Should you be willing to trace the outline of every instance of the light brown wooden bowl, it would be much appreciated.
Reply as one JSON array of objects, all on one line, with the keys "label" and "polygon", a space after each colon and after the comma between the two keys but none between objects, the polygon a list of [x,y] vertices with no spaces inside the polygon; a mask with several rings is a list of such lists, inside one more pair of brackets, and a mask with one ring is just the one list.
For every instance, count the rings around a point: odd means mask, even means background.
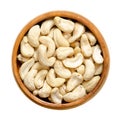
[{"label": "light brown wooden bowl", "polygon": [[[78,14],[72,12],[66,11],[53,11],[46,13],[39,16],[30,21],[21,31],[18,36],[15,42],[12,55],[12,68],[15,79],[18,85],[25,95],[34,102],[38,104],[39,105],[49,108],[56,109],[66,109],[75,107],[82,104],[86,102],[95,96],[101,88],[106,80],[108,74],[110,62],[110,59],[108,49],[105,41],[99,30],[98,30],[94,24],[84,17]],[[99,82],[93,90],[85,96],[84,97],[77,100],[73,102],[69,103],[57,104],[48,102],[41,99],[33,95],[26,87],[22,81],[20,77],[19,70],[20,65],[18,61],[17,60],[17,56],[19,52],[19,46],[21,41],[23,37],[32,26],[38,23],[39,23],[44,20],[55,16],[59,16],[72,19],[73,20],[77,21],[81,23],[85,26],[94,34],[97,39],[99,44],[100,44],[102,51],[104,59],[103,67],[103,71],[101,75],[101,78]]]}]

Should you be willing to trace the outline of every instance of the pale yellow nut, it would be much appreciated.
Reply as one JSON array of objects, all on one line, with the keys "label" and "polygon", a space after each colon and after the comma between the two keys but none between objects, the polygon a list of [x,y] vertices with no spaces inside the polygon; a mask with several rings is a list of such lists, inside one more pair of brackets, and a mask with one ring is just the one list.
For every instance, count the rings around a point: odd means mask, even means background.
[{"label": "pale yellow nut", "polygon": [[68,67],[69,68],[75,68],[79,66],[83,63],[83,59],[84,59],[82,54],[81,53],[77,53],[79,54],[75,54],[77,55],[74,57],[64,59],[63,62],[64,66]]},{"label": "pale yellow nut", "polygon": [[56,49],[56,54],[57,58],[61,60],[67,58],[65,57],[71,56],[75,53],[74,52],[73,48],[69,47],[60,47]]},{"label": "pale yellow nut", "polygon": [[80,42],[81,44],[81,48],[82,52],[85,57],[90,57],[92,54],[92,49],[89,43],[87,36],[84,34],[82,34]]},{"label": "pale yellow nut", "polygon": [[76,22],[74,27],[73,34],[69,39],[68,38],[69,43],[73,43],[75,41],[79,38],[81,37],[81,36],[85,31],[85,27],[81,24],[77,22]]},{"label": "pale yellow nut", "polygon": [[50,57],[54,54],[55,50],[55,43],[54,42],[50,37],[46,36],[41,36],[39,39],[40,42],[46,46],[47,46],[47,57]]},{"label": "pale yellow nut", "polygon": [[76,68],[77,72],[82,75],[84,74],[85,70],[85,65],[80,65],[80,66]]},{"label": "pale yellow nut", "polygon": [[63,38],[65,37],[63,36],[61,31],[57,28],[55,28],[54,31],[54,41],[57,47],[69,47],[69,41],[68,43],[67,39]]},{"label": "pale yellow nut", "polygon": [[57,60],[56,61],[54,65],[54,69],[56,74],[62,78],[66,78],[64,79],[69,78],[70,78],[71,74],[71,71],[67,68],[64,67],[61,61]]},{"label": "pale yellow nut", "polygon": [[55,62],[56,58],[54,57],[52,57],[48,58],[47,55],[47,47],[46,46],[41,44],[40,46],[39,44],[38,53],[39,58],[38,58],[40,63],[45,66],[53,66],[53,65]]},{"label": "pale yellow nut", "polygon": [[70,20],[66,19],[56,16],[54,19],[55,25],[62,31],[66,33],[71,33],[73,31],[74,27],[74,22]]},{"label": "pale yellow nut", "polygon": [[100,75],[102,73],[103,69],[103,64],[95,64],[95,75]]},{"label": "pale yellow nut", "polygon": [[28,42],[29,42],[31,46],[36,47],[40,46],[39,45],[39,41],[40,31],[40,26],[38,25],[34,25],[33,28],[32,26],[28,32]]},{"label": "pale yellow nut", "polygon": [[63,85],[59,87],[59,91],[61,95],[65,95],[67,93],[66,90],[66,85],[64,83]]},{"label": "pale yellow nut", "polygon": [[27,57],[32,57],[34,53],[34,48],[28,43],[28,39],[27,36],[24,36],[20,44],[20,51],[22,55],[22,56]]},{"label": "pale yellow nut", "polygon": [[51,29],[54,25],[54,23],[53,19],[50,19],[43,21],[41,25],[41,33],[42,35],[46,35],[49,34],[49,33]]},{"label": "pale yellow nut", "polygon": [[100,76],[96,76],[91,79],[91,80],[83,82],[82,84],[86,90],[87,92],[91,92],[95,87],[99,81],[100,80]]},{"label": "pale yellow nut", "polygon": [[67,82],[67,86],[66,91],[69,92],[71,91],[76,87],[81,84],[83,80],[83,76],[80,74],[76,72],[72,73],[72,74],[70,78]]},{"label": "pale yellow nut", "polygon": [[54,69],[50,69],[47,76],[46,81],[51,87],[61,87],[59,86],[63,85],[66,80],[63,78],[59,78],[61,77],[56,78]]},{"label": "pale yellow nut", "polygon": [[24,80],[25,77],[30,69],[33,65],[35,61],[32,57],[31,59],[30,59],[22,64],[20,67],[19,71],[21,79]]},{"label": "pale yellow nut", "polygon": [[75,47],[74,50],[74,55],[75,55],[81,52],[81,48],[79,47]]},{"label": "pale yellow nut", "polygon": [[66,93],[63,97],[63,99],[67,102],[72,102],[79,99],[80,98],[81,98],[86,95],[86,92],[85,88],[81,85],[77,86],[73,91]]},{"label": "pale yellow nut", "polygon": [[20,54],[19,55],[18,53],[17,58],[21,63],[27,62],[30,58],[25,57]]}]

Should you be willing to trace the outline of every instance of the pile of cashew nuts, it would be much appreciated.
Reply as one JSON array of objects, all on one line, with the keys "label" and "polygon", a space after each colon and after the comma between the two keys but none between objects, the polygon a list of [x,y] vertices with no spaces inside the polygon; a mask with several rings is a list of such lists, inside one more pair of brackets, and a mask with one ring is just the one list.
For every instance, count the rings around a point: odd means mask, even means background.
[{"label": "pile of cashew nuts", "polygon": [[78,22],[73,20],[57,16],[43,21],[39,24],[37,24],[30,28],[26,35],[23,38],[20,44],[20,51],[17,56],[18,60],[21,64],[19,71],[20,76],[24,84],[32,94],[36,96],[41,99],[44,98],[48,101],[53,103],[60,104],[67,102],[72,102],[79,99],[83,97],[94,89],[100,79],[101,74],[103,70],[103,64],[104,60],[102,55],[102,51],[98,42],[96,38],[85,26]]}]

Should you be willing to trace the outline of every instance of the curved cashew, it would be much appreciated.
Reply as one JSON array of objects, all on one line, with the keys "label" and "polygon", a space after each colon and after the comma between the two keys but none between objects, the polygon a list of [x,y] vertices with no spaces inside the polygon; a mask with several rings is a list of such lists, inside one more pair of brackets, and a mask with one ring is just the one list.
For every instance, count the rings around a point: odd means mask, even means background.
[{"label": "curved cashew", "polygon": [[28,32],[28,40],[31,46],[36,47],[40,46],[39,45],[39,39],[38,41],[40,34],[40,29],[39,25],[35,25],[32,27],[31,28]]},{"label": "curved cashew", "polygon": [[56,74],[63,78],[70,78],[71,74],[71,71],[63,66],[62,62],[58,60],[57,59],[54,65],[54,69]]},{"label": "curved cashew", "polygon": [[84,74],[85,70],[85,66],[84,65],[80,65],[77,69],[77,72],[82,75]]},{"label": "curved cashew", "polygon": [[72,91],[76,86],[80,85],[81,82],[82,84],[83,79],[82,75],[76,72],[74,72],[71,76],[71,77],[67,82],[67,89],[66,87],[67,92]]},{"label": "curved cashew", "polygon": [[47,57],[50,57],[54,54],[55,50],[55,43],[54,42],[50,37],[46,36],[41,36],[39,39],[40,42],[46,46],[47,46],[48,50],[47,51]]},{"label": "curved cashew", "polygon": [[46,35],[49,34],[49,33],[51,29],[54,25],[54,23],[53,19],[50,19],[43,21],[41,25],[41,33],[42,35]]},{"label": "curved cashew", "polygon": [[65,58],[74,54],[74,52],[73,48],[69,47],[61,47],[57,48],[56,52],[57,58],[61,60],[61,59],[65,59]]},{"label": "curved cashew", "polygon": [[80,38],[80,37],[85,31],[85,27],[81,24],[77,22],[76,21],[75,26],[73,31],[73,35],[68,39],[69,43],[73,43],[75,41],[79,38]]},{"label": "curved cashew", "polygon": [[59,87],[59,91],[61,95],[65,95],[66,93],[66,85],[64,83],[63,85]]},{"label": "curved cashew", "polygon": [[19,70],[20,76],[23,81],[25,77],[30,69],[33,65],[35,61],[32,57],[31,59],[30,59],[22,64]]},{"label": "curved cashew", "polygon": [[92,49],[89,43],[87,36],[84,34],[81,36],[81,49],[83,53],[84,56],[86,57],[90,57],[92,54]]},{"label": "curved cashew", "polygon": [[51,92],[51,102],[53,102],[57,104],[63,103],[62,102],[62,95],[60,93],[58,88],[53,88]]},{"label": "curved cashew", "polygon": [[92,60],[93,59],[85,59],[84,63],[85,65],[85,72],[83,76],[83,77],[85,81],[89,80],[94,76],[95,72],[95,66]]},{"label": "curved cashew", "polygon": [[95,37],[92,33],[88,32],[84,33],[86,34],[88,39],[90,43],[90,45],[93,45],[91,46],[95,45],[96,41],[97,41]]},{"label": "curved cashew", "polygon": [[17,59],[21,62],[23,63],[28,61],[30,59],[26,57],[25,57],[20,54],[18,54]]},{"label": "curved cashew", "polygon": [[102,73],[103,69],[103,64],[95,64],[95,75],[100,75]]},{"label": "curved cashew", "polygon": [[62,34],[62,32],[57,28],[55,28],[54,31],[54,40],[57,47],[69,47],[69,43],[64,37]]},{"label": "curved cashew", "polygon": [[69,20],[56,16],[54,19],[55,25],[62,31],[67,33],[71,33],[73,31],[74,27],[74,22],[73,22],[70,20]]},{"label": "curved cashew", "polygon": [[50,69],[47,76],[46,80],[48,84],[52,87],[58,87],[64,84],[65,80],[66,79],[60,78],[55,78],[55,74],[54,69]]},{"label": "curved cashew", "polygon": [[34,91],[36,89],[34,83],[34,78],[37,73],[37,70],[30,70],[25,77],[23,81],[25,85],[30,91]]},{"label": "curved cashew", "polygon": [[81,85],[80,85],[73,90],[73,91],[68,93],[63,96],[63,99],[67,102],[71,102],[76,100],[86,95],[86,91],[84,87]]},{"label": "curved cashew", "polygon": [[100,80],[100,76],[96,76],[91,79],[91,80],[83,82],[82,84],[86,90],[87,92],[91,92],[95,87],[99,81]]},{"label": "curved cashew", "polygon": [[38,53],[39,58],[38,58],[40,63],[44,65],[45,66],[52,66],[55,62],[56,58],[54,57],[47,58],[49,57],[47,57],[47,53],[46,48],[47,50],[46,46],[45,46],[41,44],[40,46],[39,44]]},{"label": "curved cashew", "polygon": [[32,57],[34,53],[34,48],[28,43],[28,39],[26,35],[24,38],[23,36],[23,40],[21,42],[20,46],[20,50],[21,54],[25,57]]},{"label": "curved cashew", "polygon": [[104,63],[102,62],[104,61],[102,55],[101,54],[101,50],[99,45],[96,45],[93,50],[93,60],[98,64]]},{"label": "curved cashew", "polygon": [[51,38],[52,40],[54,36],[54,31],[55,27],[53,27],[50,31],[48,35],[47,36]]},{"label": "curved cashew", "polygon": [[48,72],[47,70],[43,70],[39,71],[35,77],[34,82],[36,88],[38,89],[42,87],[46,76]]},{"label": "curved cashew", "polygon": [[45,81],[42,88],[38,91],[38,95],[42,98],[46,98],[49,97],[50,94],[52,89],[47,83],[46,81]]},{"label": "curved cashew", "polygon": [[79,53],[73,58],[67,58],[63,60],[63,64],[67,67],[70,68],[75,68],[79,66],[83,63],[83,59],[84,59],[82,54],[80,53]]}]

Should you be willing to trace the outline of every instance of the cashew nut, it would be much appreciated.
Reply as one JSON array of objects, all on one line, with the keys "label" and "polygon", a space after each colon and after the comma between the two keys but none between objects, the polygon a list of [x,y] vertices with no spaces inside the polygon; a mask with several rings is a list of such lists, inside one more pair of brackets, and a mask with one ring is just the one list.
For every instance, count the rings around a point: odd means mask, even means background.
[{"label": "cashew nut", "polygon": [[81,48],[82,52],[85,57],[90,57],[92,54],[92,49],[90,45],[87,37],[86,34],[82,34],[81,39]]},{"label": "cashew nut", "polygon": [[54,31],[54,40],[57,47],[69,47],[69,43],[64,37],[62,34],[62,32],[57,28],[55,28]]},{"label": "cashew nut", "polygon": [[32,57],[34,53],[34,48],[28,43],[28,39],[26,35],[24,38],[23,36],[23,40],[21,42],[20,46],[20,50],[21,54],[25,57]]},{"label": "cashew nut", "polygon": [[83,63],[83,59],[84,59],[82,54],[81,53],[77,53],[79,54],[76,54],[76,56],[72,58],[67,58],[63,60],[63,63],[66,67],[71,68],[75,68],[79,66]]},{"label": "cashew nut", "polygon": [[54,23],[53,19],[50,19],[43,21],[41,25],[41,33],[42,35],[46,35],[49,34],[49,33],[51,29],[54,25]]},{"label": "cashew nut", "polygon": [[85,72],[83,76],[83,77],[85,81],[89,80],[94,76],[95,72],[95,66],[92,59],[86,59],[84,60],[85,68]]},{"label": "cashew nut", "polygon": [[38,95],[42,98],[46,98],[49,97],[50,94],[52,89],[47,83],[46,81],[45,81],[42,88],[38,91]]},{"label": "cashew nut", "polygon": [[46,46],[47,46],[48,50],[47,48],[47,57],[50,57],[54,54],[55,50],[55,43],[54,42],[50,37],[46,36],[41,36],[39,39],[40,42]]},{"label": "cashew nut", "polygon": [[100,75],[102,73],[103,69],[103,64],[95,64],[95,75]]},{"label": "cashew nut", "polygon": [[51,101],[57,104],[61,104],[62,102],[62,95],[60,93],[58,88],[53,88],[51,92]]},{"label": "cashew nut", "polygon": [[30,70],[25,77],[23,81],[26,87],[31,91],[32,91],[36,89],[34,83],[34,78],[37,73],[37,70]]},{"label": "cashew nut", "polygon": [[56,49],[56,52],[57,58],[61,60],[62,59],[64,59],[69,56],[73,55],[74,51],[73,48],[69,47],[60,47]]},{"label": "cashew nut", "polygon": [[38,89],[42,87],[46,76],[48,72],[47,70],[43,70],[39,71],[35,77],[34,82],[36,88]]},{"label": "cashew nut", "polygon": [[63,66],[62,62],[58,60],[57,59],[54,65],[54,69],[56,74],[63,78],[70,78],[71,74],[71,71]]},{"label": "cashew nut", "polygon": [[50,31],[48,35],[47,36],[51,38],[52,40],[54,36],[54,31],[55,27],[53,27]]},{"label": "cashew nut", "polygon": [[40,46],[39,44],[38,53],[39,58],[38,58],[40,63],[44,65],[45,66],[52,66],[55,62],[56,58],[54,57],[47,58],[49,57],[47,57],[47,53],[46,48],[47,50],[46,46],[45,46],[41,44]]},{"label": "cashew nut", "polygon": [[85,70],[85,66],[84,65],[80,65],[77,69],[77,72],[82,75],[84,74]]},{"label": "cashew nut", "polygon": [[20,54],[18,54],[17,59],[21,62],[23,63],[28,61],[30,59],[26,57],[25,57]]},{"label": "cashew nut", "polygon": [[90,43],[90,45],[93,45],[91,46],[95,45],[96,41],[97,41],[94,35],[90,32],[86,32],[85,34],[86,34],[88,39]]},{"label": "cashew nut", "polygon": [[74,49],[74,53],[75,55],[81,52],[81,51],[80,47],[75,47]]},{"label": "cashew nut", "polygon": [[62,31],[67,33],[71,33],[73,31],[74,27],[74,22],[73,22],[70,20],[69,20],[56,16],[54,19],[55,25]]},{"label": "cashew nut", "polygon": [[65,95],[66,93],[66,85],[64,83],[63,85],[59,87],[59,91],[61,95]]},{"label": "cashew nut", "polygon": [[65,39],[69,39],[71,37],[71,33],[65,33],[64,31],[63,35]]},{"label": "cashew nut", "polygon": [[35,25],[32,27],[31,28],[28,32],[28,40],[31,46],[36,47],[40,46],[39,45],[39,41],[40,31],[40,26],[39,25]]},{"label": "cashew nut", "polygon": [[98,64],[104,63],[102,62],[104,61],[102,55],[101,54],[101,50],[99,45],[96,45],[93,50],[93,60]]},{"label": "cashew nut", "polygon": [[86,90],[87,92],[91,92],[95,87],[99,81],[100,80],[100,76],[96,76],[91,79],[91,80],[83,82],[82,84]]},{"label": "cashew nut", "polygon": [[71,91],[76,87],[82,83],[83,79],[82,75],[76,72],[74,72],[71,76],[69,80],[67,82],[67,89],[66,87],[67,92]]},{"label": "cashew nut", "polygon": [[60,78],[55,78],[55,74],[54,69],[50,69],[47,76],[46,80],[48,84],[52,87],[58,87],[64,84],[65,80],[66,79]]},{"label": "cashew nut", "polygon": [[20,76],[23,81],[25,77],[30,69],[33,65],[35,61],[32,57],[31,59],[30,59],[22,64],[19,70]]},{"label": "cashew nut", "polygon": [[85,31],[85,27],[81,24],[77,22],[76,21],[75,26],[73,31],[73,35],[68,39],[69,43],[73,43],[75,41],[79,38],[80,38],[80,37]]},{"label": "cashew nut", "polygon": [[86,91],[84,87],[81,85],[80,85],[76,87],[73,91],[68,93],[63,96],[63,99],[67,102],[71,102],[76,100],[86,95]]}]

